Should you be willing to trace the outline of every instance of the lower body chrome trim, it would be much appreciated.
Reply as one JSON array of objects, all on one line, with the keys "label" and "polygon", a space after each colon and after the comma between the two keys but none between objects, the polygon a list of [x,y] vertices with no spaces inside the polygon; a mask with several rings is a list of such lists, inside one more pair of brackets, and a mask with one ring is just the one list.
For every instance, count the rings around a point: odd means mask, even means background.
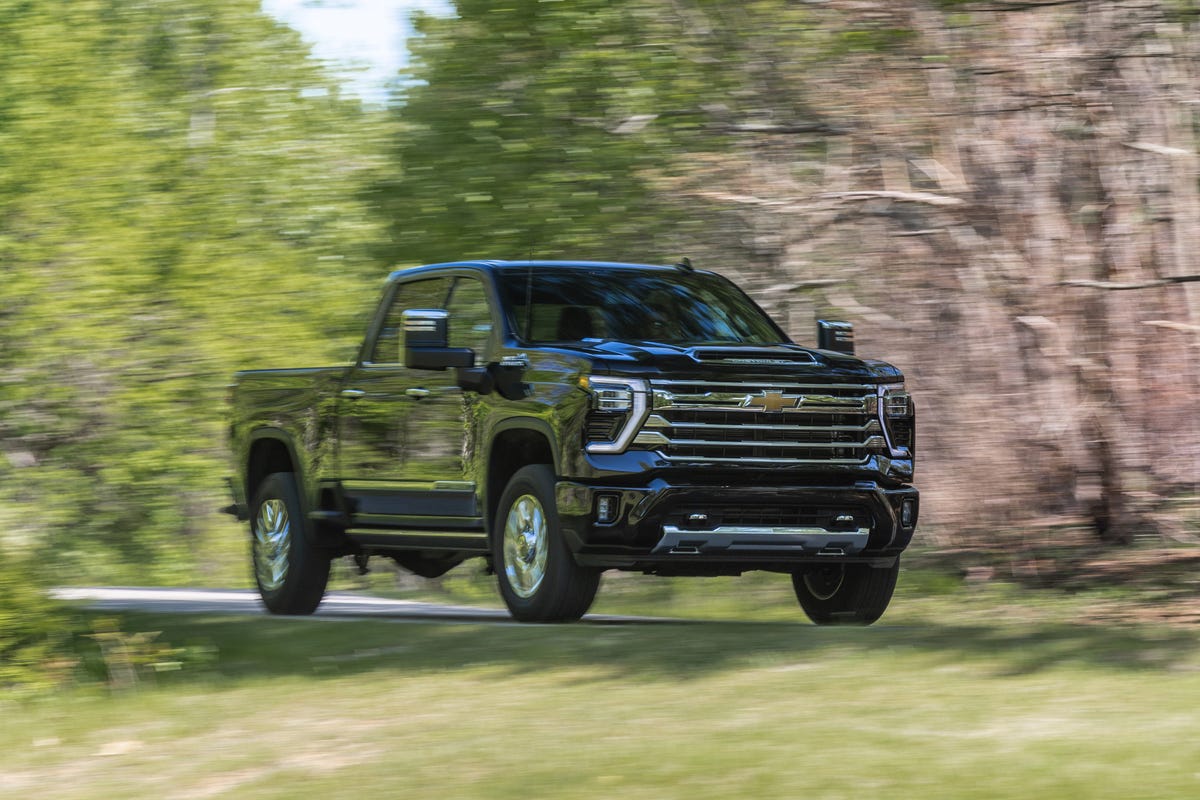
[{"label": "lower body chrome trim", "polygon": [[830,531],[823,528],[805,527],[770,527],[722,526],[709,530],[690,530],[671,525],[663,525],[663,536],[653,549],[651,554],[700,554],[717,551],[754,551],[791,550],[810,551],[818,555],[852,555],[861,551],[868,543],[870,528],[861,528],[851,531]]}]

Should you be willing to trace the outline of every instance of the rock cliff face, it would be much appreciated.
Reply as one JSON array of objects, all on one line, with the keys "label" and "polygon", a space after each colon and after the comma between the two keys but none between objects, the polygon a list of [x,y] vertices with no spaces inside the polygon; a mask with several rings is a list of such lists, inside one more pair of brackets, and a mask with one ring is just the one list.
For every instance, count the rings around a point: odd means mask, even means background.
[{"label": "rock cliff face", "polygon": [[738,208],[764,274],[752,286],[802,341],[810,341],[813,316],[840,316],[858,322],[859,351],[894,361],[906,371],[919,403],[919,483],[926,495],[925,520],[968,534],[1021,529],[1032,519],[1084,519],[1106,540],[1118,542],[1163,528],[1165,497],[1195,491],[1200,465],[1199,362],[1200,352],[1200,208],[1196,126],[1200,103],[1200,11],[1190,2],[834,2],[810,6],[823,27],[872,34],[859,46],[789,76],[788,49],[764,47],[761,72],[774,77],[773,111],[816,121],[809,129],[746,132],[735,157],[713,169],[695,195],[724,208]]}]

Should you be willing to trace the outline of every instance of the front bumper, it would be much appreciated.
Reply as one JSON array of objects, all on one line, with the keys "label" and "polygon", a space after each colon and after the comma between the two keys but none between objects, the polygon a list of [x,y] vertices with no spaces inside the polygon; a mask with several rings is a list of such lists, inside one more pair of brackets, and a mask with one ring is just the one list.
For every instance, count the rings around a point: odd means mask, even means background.
[{"label": "front bumper", "polygon": [[[582,565],[674,574],[733,574],[752,569],[791,571],[803,563],[862,562],[889,566],[911,541],[919,513],[919,492],[913,487],[885,488],[871,481],[829,486],[804,484],[775,486],[709,485],[683,485],[656,478],[645,487],[609,486],[565,480],[557,484],[557,502],[564,535],[578,562]],[[617,509],[614,521],[603,525],[597,518],[598,497],[607,496]]]}]

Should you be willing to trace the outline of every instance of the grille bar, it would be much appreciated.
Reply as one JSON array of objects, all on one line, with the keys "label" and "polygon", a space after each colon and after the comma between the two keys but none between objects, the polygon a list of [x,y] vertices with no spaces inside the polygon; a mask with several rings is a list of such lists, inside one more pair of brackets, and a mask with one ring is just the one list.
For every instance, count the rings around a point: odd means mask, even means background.
[{"label": "grille bar", "polygon": [[[791,414],[873,413],[878,399],[875,396],[849,401],[844,398],[797,394],[779,394],[780,402],[796,403],[795,407],[787,407],[784,413]],[[674,396],[655,391],[653,409],[668,407],[683,409],[710,411],[754,411],[754,408],[743,405],[747,398],[746,394],[713,396],[686,395]]]},{"label": "grille bar", "polygon": [[673,423],[661,415],[651,415],[643,425],[643,429],[653,429],[675,427],[684,427],[691,429],[718,431],[733,431],[764,430],[786,432],[822,432],[831,431],[853,433],[880,433],[882,428],[878,421],[873,420],[863,425],[825,425],[757,424],[753,423],[739,424],[735,423],[677,422]]},{"label": "grille bar", "polygon": [[881,447],[884,443],[881,437],[878,442],[867,441],[863,442],[804,442],[784,440],[754,441],[724,441],[716,443],[703,440],[679,439],[668,439],[671,445],[678,447],[699,447],[718,444],[725,448],[736,448],[740,447],[759,448],[766,446],[774,446],[796,448],[831,449],[845,449],[849,450],[872,447]]},{"label": "grille bar", "polygon": [[860,458],[807,458],[743,456],[739,457],[720,457],[710,456],[672,455],[664,454],[663,458],[670,462],[697,462],[739,464],[750,462],[767,464],[790,465],[858,465],[863,463],[864,459]]},{"label": "grille bar", "polygon": [[[657,379],[652,381],[652,388],[670,390],[680,387],[727,387],[727,391],[740,392],[762,391],[765,387],[760,383],[731,382],[692,380]],[[847,391],[856,394],[875,393],[875,384],[847,383],[774,383],[768,388],[780,391],[808,391],[813,390],[822,392]]]}]

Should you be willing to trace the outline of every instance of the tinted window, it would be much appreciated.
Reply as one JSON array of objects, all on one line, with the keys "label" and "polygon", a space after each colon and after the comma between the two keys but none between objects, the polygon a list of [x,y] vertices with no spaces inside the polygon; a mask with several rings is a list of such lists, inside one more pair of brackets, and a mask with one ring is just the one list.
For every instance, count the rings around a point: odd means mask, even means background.
[{"label": "tinted window", "polygon": [[486,362],[488,357],[487,349],[491,338],[493,322],[489,305],[483,285],[479,280],[472,278],[458,278],[455,283],[451,296],[446,308],[450,315],[449,324],[449,346],[470,348],[475,352],[477,364]]},{"label": "tinted window", "polygon": [[498,283],[514,330],[528,342],[580,341],[586,339],[610,339],[622,341],[650,341],[681,345],[714,344],[772,344],[789,341],[779,330],[739,289],[722,277],[711,274],[607,268],[537,267],[530,269],[515,267],[498,272]]},{"label": "tinted window", "polygon": [[444,308],[452,280],[448,278],[433,278],[405,283],[398,286],[388,310],[383,326],[376,338],[369,361],[378,364],[402,364],[402,313],[408,309],[439,309]]}]

